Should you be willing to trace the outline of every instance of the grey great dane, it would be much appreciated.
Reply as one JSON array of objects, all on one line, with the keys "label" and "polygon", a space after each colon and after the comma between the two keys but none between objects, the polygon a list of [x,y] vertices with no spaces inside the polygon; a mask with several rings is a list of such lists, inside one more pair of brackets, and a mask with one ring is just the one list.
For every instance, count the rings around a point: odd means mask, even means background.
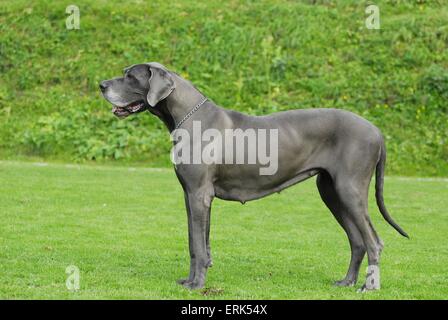
[{"label": "grey great dane", "polygon": [[[175,171],[184,192],[188,223],[190,262],[190,272],[188,278],[177,281],[189,289],[196,289],[204,287],[207,269],[212,265],[209,242],[211,205],[214,198],[244,202],[269,195],[317,175],[317,186],[322,199],[346,233],[351,247],[351,259],[346,277],[334,284],[341,286],[353,286],[357,280],[361,263],[367,251],[369,267],[373,266],[379,272],[379,264],[383,243],[374,228],[368,214],[368,190],[372,175],[376,172],[375,191],[376,201],[383,218],[403,236],[409,237],[390,216],[383,202],[383,187],[386,153],[384,139],[379,129],[366,120],[350,112],[334,109],[303,109],[280,112],[264,116],[252,116],[219,107],[207,98],[190,82],[156,62],[134,65],[125,69],[123,76],[100,82],[100,88],[103,95],[113,106],[112,113],[121,118],[147,110],[161,119],[171,133],[178,128],[193,131],[193,121],[200,121],[203,128],[213,128],[221,132],[227,129],[278,129],[278,170],[273,175],[259,175],[260,164],[176,164]],[[379,278],[372,283],[368,277],[361,290],[380,289]]]}]

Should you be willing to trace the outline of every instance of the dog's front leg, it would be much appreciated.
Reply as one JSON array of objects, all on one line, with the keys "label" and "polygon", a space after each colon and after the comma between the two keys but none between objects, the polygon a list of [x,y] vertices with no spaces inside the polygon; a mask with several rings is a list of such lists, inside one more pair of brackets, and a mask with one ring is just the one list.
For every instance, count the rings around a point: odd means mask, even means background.
[{"label": "dog's front leg", "polygon": [[198,191],[187,195],[187,205],[189,234],[190,264],[190,272],[189,279],[182,283],[186,287],[190,289],[195,289],[202,288],[205,283],[206,274],[209,263],[209,255],[207,252],[207,231],[209,215],[212,198],[205,192]]},{"label": "dog's front leg", "polygon": [[178,280],[177,283],[184,285],[188,282],[192,282],[194,277],[194,274],[195,258],[191,256],[193,251],[192,246],[192,237],[191,230],[192,232],[191,221],[191,216],[190,218],[191,213],[190,208],[187,191],[184,194],[186,210],[187,211],[188,223],[188,239],[189,243],[190,261],[190,272],[188,278],[183,278]]},{"label": "dog's front leg", "polygon": [[206,238],[206,247],[208,260],[207,267],[211,267],[213,264],[211,255],[210,240],[210,227],[211,211],[211,207],[208,208],[207,217]]}]

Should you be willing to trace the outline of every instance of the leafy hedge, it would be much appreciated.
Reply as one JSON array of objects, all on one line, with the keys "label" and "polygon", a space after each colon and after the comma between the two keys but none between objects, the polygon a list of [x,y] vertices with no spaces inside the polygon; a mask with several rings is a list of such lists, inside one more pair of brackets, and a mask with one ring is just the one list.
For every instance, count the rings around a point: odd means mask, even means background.
[{"label": "leafy hedge", "polygon": [[374,122],[385,133],[389,154],[388,174],[447,175],[448,97],[448,7],[445,0],[424,1],[376,0],[381,12],[381,30],[368,30],[364,24],[367,1],[306,0],[302,1],[179,1],[75,1],[81,12],[81,29],[69,31],[65,27],[67,3],[58,1],[41,1],[3,0],[0,6],[0,158],[30,157],[82,161],[101,161],[118,160],[158,165],[169,164],[169,136],[159,121],[147,114],[119,121],[110,114],[110,106],[101,97],[97,88],[100,80],[119,75],[124,67],[138,62],[159,61],[193,81],[208,96],[222,106],[253,114],[261,114],[294,108],[333,107],[351,110]]}]

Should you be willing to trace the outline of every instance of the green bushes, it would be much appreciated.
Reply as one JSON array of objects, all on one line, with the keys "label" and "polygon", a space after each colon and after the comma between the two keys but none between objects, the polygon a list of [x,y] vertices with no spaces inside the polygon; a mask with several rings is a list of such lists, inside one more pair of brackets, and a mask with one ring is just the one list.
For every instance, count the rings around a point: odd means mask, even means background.
[{"label": "green bushes", "polygon": [[162,127],[151,131],[150,126],[145,126],[135,117],[125,121],[119,121],[108,113],[95,111],[88,102],[78,107],[69,102],[65,111],[55,111],[48,115],[39,116],[30,128],[26,129],[20,143],[30,148],[28,152],[41,154],[43,156],[57,155],[62,156],[70,155],[74,160],[100,160],[113,159],[118,160],[134,158],[138,159],[139,155],[156,158],[169,152],[169,145],[165,140],[169,140],[169,136]]},{"label": "green bushes", "polygon": [[448,8],[440,1],[376,1],[381,13],[381,30],[367,30],[364,25],[366,1],[206,1],[160,1],[142,2],[92,1],[76,1],[81,11],[81,30],[65,30],[65,3],[42,1],[31,4],[25,1],[1,1],[0,10],[0,156],[10,158],[28,156],[75,161],[143,161],[147,164],[160,165],[169,163],[170,138],[160,121],[146,114],[119,121],[109,112],[110,107],[101,97],[97,88],[99,80],[119,75],[124,66],[147,61],[159,61],[193,81],[206,95],[222,106],[253,114],[261,114],[294,108],[331,107],[348,109],[365,117],[380,127],[386,137],[389,152],[388,174],[447,175],[448,27]]}]

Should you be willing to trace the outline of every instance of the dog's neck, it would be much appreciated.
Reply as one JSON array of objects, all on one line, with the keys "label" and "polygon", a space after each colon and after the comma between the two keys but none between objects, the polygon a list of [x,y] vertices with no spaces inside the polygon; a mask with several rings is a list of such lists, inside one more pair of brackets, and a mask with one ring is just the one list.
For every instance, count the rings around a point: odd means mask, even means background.
[{"label": "dog's neck", "polygon": [[169,131],[171,133],[184,117],[206,97],[190,82],[175,74],[175,82],[176,86],[172,93],[165,99],[161,101],[154,107],[151,107],[147,110],[149,111],[161,119]]},{"label": "dog's neck", "polygon": [[197,105],[203,100],[205,96],[189,82],[177,76],[176,83],[176,88],[166,99],[166,106],[167,110],[173,119],[175,124],[177,124]]}]

